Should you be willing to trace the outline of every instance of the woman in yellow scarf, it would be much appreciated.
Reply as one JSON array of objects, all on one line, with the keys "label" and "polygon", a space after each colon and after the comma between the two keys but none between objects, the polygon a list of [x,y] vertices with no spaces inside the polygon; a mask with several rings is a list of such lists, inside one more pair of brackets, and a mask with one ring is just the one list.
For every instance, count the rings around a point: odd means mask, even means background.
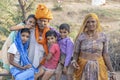
[{"label": "woman in yellow scarf", "polygon": [[88,14],[85,18],[81,27],[79,33],[76,38],[75,45],[74,55],[72,63],[73,65],[76,69],[74,73],[74,80],[108,80],[108,70],[109,70],[111,74],[112,74],[110,78],[114,80],[116,80],[114,73],[114,71],[111,64],[110,59],[108,52],[108,41],[107,37],[102,31],[101,27],[100,22],[97,15],[93,13],[89,13],[91,14]]}]

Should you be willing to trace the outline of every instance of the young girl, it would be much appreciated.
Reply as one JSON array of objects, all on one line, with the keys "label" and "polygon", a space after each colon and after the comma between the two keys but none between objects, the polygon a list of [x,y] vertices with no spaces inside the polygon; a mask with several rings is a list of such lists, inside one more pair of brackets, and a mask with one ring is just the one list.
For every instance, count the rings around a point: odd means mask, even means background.
[{"label": "young girl", "polygon": [[[4,69],[5,69],[9,71],[9,62],[8,62],[8,58],[7,58],[7,51],[10,46],[13,42],[17,33],[17,31],[12,31],[5,42],[2,48],[2,52],[1,52],[2,53],[2,60],[3,60],[3,63],[4,64],[3,67],[4,67]],[[19,30],[19,27],[20,29],[23,29],[23,28],[30,28],[32,34],[32,30],[35,26],[36,25],[36,19],[35,16],[32,14],[28,16],[28,18],[25,21],[17,25],[17,27],[15,27],[14,26],[10,28],[10,30],[16,29],[17,28],[17,30]],[[22,26],[23,26],[23,27]],[[21,28],[20,27],[21,27]]]},{"label": "young girl", "polygon": [[60,80],[62,72],[67,75],[67,80],[70,80],[72,75],[72,66],[70,66],[71,60],[73,53],[74,47],[73,43],[69,37],[68,36],[69,32],[70,34],[70,28],[68,24],[61,24],[59,28],[60,36],[61,37],[58,42],[60,47],[60,50],[61,54],[60,59],[56,72],[56,80]]},{"label": "young girl", "polygon": [[46,60],[45,64],[40,67],[40,73],[37,74],[36,77],[37,80],[37,77],[40,77],[38,76],[42,77],[42,80],[49,80],[55,71],[56,68],[59,60],[60,54],[60,50],[59,46],[57,42],[57,35],[56,35],[55,31],[50,30],[50,31],[47,32],[46,35],[48,45],[49,51],[48,55],[46,55]]},{"label": "young girl", "polygon": [[29,41],[30,33],[29,29],[25,28],[23,29],[18,31],[17,35],[16,36],[15,40],[12,44],[8,50],[9,56],[10,69],[10,73],[14,76],[15,80],[34,80],[34,72],[35,70],[32,66],[28,58],[28,50],[27,52]]}]

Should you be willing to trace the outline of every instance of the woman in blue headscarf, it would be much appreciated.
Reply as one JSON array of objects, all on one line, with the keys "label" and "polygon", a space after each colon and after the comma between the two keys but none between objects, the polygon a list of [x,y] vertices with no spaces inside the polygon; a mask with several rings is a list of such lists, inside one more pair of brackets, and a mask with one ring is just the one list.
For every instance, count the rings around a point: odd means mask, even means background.
[{"label": "woman in blue headscarf", "polygon": [[35,67],[34,69],[30,62],[28,58],[28,51],[27,51],[29,43],[29,39],[30,33],[29,29],[25,28],[21,30],[19,30],[17,34],[14,42],[10,47],[8,50],[9,56],[9,63],[11,64],[10,67],[10,71],[13,76],[14,76],[15,80],[34,80]]}]

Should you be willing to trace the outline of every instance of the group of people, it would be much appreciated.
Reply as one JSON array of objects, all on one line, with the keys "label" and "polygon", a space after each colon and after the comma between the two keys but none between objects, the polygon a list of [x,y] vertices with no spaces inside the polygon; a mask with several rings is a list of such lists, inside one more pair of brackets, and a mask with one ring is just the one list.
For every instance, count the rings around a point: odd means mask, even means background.
[{"label": "group of people", "polygon": [[70,32],[70,28],[69,24],[65,23],[62,23],[59,27],[59,31],[55,30],[54,28],[49,26],[49,22],[53,17],[51,11],[43,4],[39,4],[37,7],[35,15],[32,14],[28,16],[28,18],[23,22],[16,26],[11,27],[10,30],[12,31],[9,37],[9,43],[12,43],[11,44],[7,51],[9,56],[10,70],[10,72],[13,76],[15,80],[39,80],[37,79],[45,80],[49,80],[53,75],[55,78],[55,80],[61,80],[61,75],[64,74],[66,75],[66,79],[69,80],[108,80],[108,70],[110,73],[110,79],[112,80],[116,80],[115,72],[114,71],[111,64],[110,59],[108,52],[108,41],[107,37],[102,31],[101,27],[100,22],[97,15],[94,13],[89,13],[85,18],[77,36],[75,40],[75,43],[70,39],[68,35]]}]

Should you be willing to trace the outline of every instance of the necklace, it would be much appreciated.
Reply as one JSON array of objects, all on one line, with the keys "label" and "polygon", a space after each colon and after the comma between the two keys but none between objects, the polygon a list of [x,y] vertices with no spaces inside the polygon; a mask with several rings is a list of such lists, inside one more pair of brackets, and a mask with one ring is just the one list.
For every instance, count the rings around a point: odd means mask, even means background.
[{"label": "necklace", "polygon": [[98,35],[96,31],[91,33],[87,31],[86,33],[89,39],[97,39],[98,37]]}]

